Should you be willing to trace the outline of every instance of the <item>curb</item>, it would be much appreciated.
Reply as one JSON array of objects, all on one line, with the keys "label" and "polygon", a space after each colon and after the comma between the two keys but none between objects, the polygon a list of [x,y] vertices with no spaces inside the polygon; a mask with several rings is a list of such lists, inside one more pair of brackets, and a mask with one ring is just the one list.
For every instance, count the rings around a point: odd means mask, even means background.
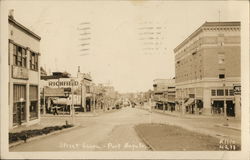
[{"label": "curb", "polygon": [[27,139],[26,142],[22,140],[9,144],[9,149],[15,147],[24,143],[25,143],[36,140],[49,136],[61,133],[75,129],[80,126],[74,126],[72,127],[61,130],[55,131],[48,134],[44,134],[39,136],[32,137]]},{"label": "curb", "polygon": [[137,134],[142,140],[149,148],[149,150],[156,151],[155,147],[152,146],[148,141],[149,140],[145,140],[147,139],[143,136],[144,135],[140,133],[142,132],[138,131],[140,130],[135,127],[137,126],[132,127],[134,128]]},{"label": "curb", "polygon": [[242,131],[240,130],[242,129],[233,127],[227,126],[225,126],[220,124],[217,124],[213,126],[220,127],[230,129],[238,131]]}]

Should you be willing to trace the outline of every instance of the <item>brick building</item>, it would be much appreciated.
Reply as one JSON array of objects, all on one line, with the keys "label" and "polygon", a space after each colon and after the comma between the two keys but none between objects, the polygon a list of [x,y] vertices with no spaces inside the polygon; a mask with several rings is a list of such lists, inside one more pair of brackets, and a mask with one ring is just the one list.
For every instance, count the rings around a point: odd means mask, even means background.
[{"label": "brick building", "polygon": [[171,110],[171,111],[175,110],[175,79],[156,79],[154,80],[153,89],[153,101],[154,101],[156,105],[156,109],[167,110]]},{"label": "brick building", "polygon": [[8,57],[9,71],[9,97],[8,101],[9,113],[9,128],[11,129],[14,127],[21,125],[28,125],[33,124],[39,122],[40,118],[39,90],[40,68],[40,58],[39,47],[41,38],[36,34],[18,22],[14,19],[13,14],[10,14],[8,18],[9,30],[9,50]]},{"label": "brick building", "polygon": [[235,104],[236,98],[234,94],[234,86],[240,85],[240,30],[240,22],[206,22],[174,49],[175,57],[176,90],[176,100],[178,105],[182,110],[183,113],[193,113],[214,114],[218,114],[230,116],[240,115],[240,108],[239,104]]}]

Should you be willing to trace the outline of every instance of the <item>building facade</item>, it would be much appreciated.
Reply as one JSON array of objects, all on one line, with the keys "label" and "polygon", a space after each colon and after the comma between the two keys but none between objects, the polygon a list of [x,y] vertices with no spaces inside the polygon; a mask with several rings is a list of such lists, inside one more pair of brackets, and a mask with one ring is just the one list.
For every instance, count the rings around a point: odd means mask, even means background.
[{"label": "building facade", "polygon": [[56,107],[64,112],[66,112],[70,113],[71,109],[71,106],[74,105],[74,107],[75,111],[88,112],[93,110],[93,91],[91,91],[91,88],[93,88],[92,77],[88,74],[78,72],[76,77],[71,77],[70,73],[64,72],[53,72],[52,75],[42,76],[41,77],[41,99],[42,99],[41,103],[43,107],[43,113],[51,113],[54,111],[51,109]]},{"label": "building facade", "polygon": [[9,24],[9,50],[8,57],[9,77],[9,97],[8,101],[9,113],[9,128],[11,129],[17,126],[22,125],[28,125],[33,124],[39,122],[40,118],[40,102],[39,93],[40,65],[40,58],[39,47],[41,38],[30,30],[18,22],[14,19],[13,15],[9,15],[8,20]]},{"label": "building facade", "polygon": [[175,79],[156,79],[154,80],[153,89],[153,100],[155,103],[155,108],[157,109],[173,111],[175,110]]},{"label": "building facade", "polygon": [[240,66],[240,22],[206,22],[174,49],[175,57],[176,91],[176,103],[181,109],[183,113],[217,114],[227,116],[235,116],[240,115],[240,105],[235,103],[237,97],[234,94],[234,86],[240,86],[240,75],[241,71]]}]

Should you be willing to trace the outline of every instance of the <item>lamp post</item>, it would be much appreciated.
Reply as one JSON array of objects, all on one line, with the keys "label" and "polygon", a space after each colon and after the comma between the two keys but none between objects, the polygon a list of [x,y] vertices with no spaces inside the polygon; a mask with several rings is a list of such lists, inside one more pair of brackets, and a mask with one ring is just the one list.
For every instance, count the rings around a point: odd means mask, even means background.
[{"label": "lamp post", "polygon": [[24,98],[20,98],[20,108],[19,117],[20,115],[19,119],[20,121],[19,122],[21,126],[22,123],[22,107],[24,100]]}]

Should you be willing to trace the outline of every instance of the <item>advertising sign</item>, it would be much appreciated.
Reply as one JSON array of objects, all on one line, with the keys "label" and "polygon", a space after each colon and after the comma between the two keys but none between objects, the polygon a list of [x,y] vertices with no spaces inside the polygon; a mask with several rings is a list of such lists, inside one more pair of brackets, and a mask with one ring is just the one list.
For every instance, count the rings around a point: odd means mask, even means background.
[{"label": "advertising sign", "polygon": [[16,66],[12,66],[12,77],[18,79],[28,79],[28,69],[26,68],[24,68]]},{"label": "advertising sign", "polygon": [[59,78],[61,79],[56,79],[48,80],[47,86],[51,88],[68,88],[78,86],[80,86],[80,81],[78,79],[64,78]]},{"label": "advertising sign", "polygon": [[241,95],[241,86],[239,85],[234,85],[234,95]]}]

